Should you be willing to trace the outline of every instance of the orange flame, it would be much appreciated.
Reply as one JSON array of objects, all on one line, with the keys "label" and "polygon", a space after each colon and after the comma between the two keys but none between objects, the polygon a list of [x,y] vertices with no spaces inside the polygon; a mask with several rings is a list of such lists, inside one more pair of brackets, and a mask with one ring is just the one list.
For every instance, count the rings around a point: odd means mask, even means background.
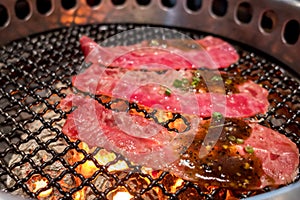
[{"label": "orange flame", "polygon": [[74,193],[72,196],[74,200],[85,200],[86,198],[85,197],[86,187],[84,187],[84,188]]},{"label": "orange flame", "polygon": [[130,200],[133,196],[128,192],[118,192],[113,196],[113,200]]},{"label": "orange flame", "polygon": [[171,188],[171,193],[175,193],[178,189],[178,188],[182,186],[184,182],[183,179],[178,178],[173,186],[171,186],[170,190]]},{"label": "orange flame", "polygon": [[[29,188],[31,192],[35,193],[39,190],[47,187],[49,183],[48,179],[45,178],[40,175],[33,175],[28,181]],[[49,188],[51,189],[48,189],[39,193],[38,198],[48,197],[53,191],[53,188]]]},{"label": "orange flame", "polygon": [[[96,165],[92,160],[87,160],[87,161],[80,165],[76,168],[76,171],[81,174],[86,178],[88,178],[92,176],[99,168]],[[114,153],[106,151],[105,149],[100,149],[94,157],[100,166],[101,165],[105,165],[110,162],[116,159],[116,155]],[[119,160],[114,164],[110,165],[107,170],[110,172],[113,171],[118,171],[128,169],[128,165],[125,161]],[[88,153],[90,153],[94,150],[90,149],[86,143],[82,142],[79,145],[80,148],[84,150]],[[80,161],[84,158],[84,154],[77,153],[77,155],[73,155],[74,159],[72,162]]]},{"label": "orange flame", "polygon": [[[99,170],[98,165],[105,165],[117,158],[116,154],[105,150],[106,149],[101,149],[93,156],[96,160],[87,160],[83,163],[78,165],[75,169],[77,173],[82,174],[86,178],[90,178]],[[49,196],[53,195],[55,196],[53,188],[47,188],[49,183],[48,179],[41,175],[37,174],[31,177],[28,182],[29,189],[34,193],[44,188],[45,190],[38,194],[38,199],[45,198],[56,199],[56,197],[52,198]],[[107,198],[111,200],[128,200],[133,199],[133,195],[123,186],[119,186],[119,187],[111,191],[107,194]],[[83,153],[79,152],[72,148],[69,152],[66,158],[70,165],[74,165],[77,161],[78,162],[82,161],[85,157]],[[128,169],[129,167],[126,162],[122,160],[118,160],[113,164],[109,165],[107,169],[109,172],[116,171],[120,171]],[[72,199],[77,200],[85,200],[87,197],[88,187],[85,186],[78,191],[72,194]],[[185,183],[182,179],[176,178],[173,183],[169,187],[169,192],[174,193]],[[72,188],[81,185],[81,180],[78,176],[74,176],[74,185],[67,185],[64,190],[68,191]],[[89,148],[87,144],[83,142],[79,143],[79,148],[80,148],[86,151],[86,153],[91,154],[96,149],[92,148]],[[142,167],[142,173],[152,174],[153,170],[149,168]],[[151,180],[143,176],[139,176],[138,179],[140,178],[144,180],[144,184],[149,185]],[[154,187],[153,189],[157,194],[161,193],[159,188]],[[66,180],[61,179],[59,184],[64,185]],[[158,174],[152,177],[156,179],[159,174],[157,171]]]},{"label": "orange flame", "polygon": [[[82,174],[85,178],[89,178],[93,176],[95,172],[99,170],[94,161],[90,160],[88,160],[83,163],[77,166],[75,170],[77,171],[75,172]],[[114,153],[106,151],[105,149],[100,149],[94,156],[99,165],[105,165],[110,162],[116,159],[116,155]],[[119,160],[114,164],[110,165],[107,169],[109,172],[114,171],[118,171],[126,169],[128,169],[128,165],[125,161]],[[75,162],[81,161],[83,158],[84,160],[84,155],[74,150],[70,153],[72,154],[70,158],[69,157],[69,162],[72,166]],[[79,191],[75,192],[73,195],[73,199],[77,200],[81,200],[85,199],[85,197],[86,187],[85,187]],[[92,153],[95,149],[94,148],[90,149],[88,145],[86,143],[82,142],[78,145],[80,147],[79,148],[84,150],[88,153]],[[117,195],[124,195],[122,196],[125,197],[120,199],[126,199],[126,194],[121,193]],[[80,184],[78,181],[78,185]]]},{"label": "orange flame", "polygon": [[108,199],[113,200],[129,200],[133,198],[133,196],[129,193],[125,187],[121,186],[122,187],[119,187],[114,190],[109,192],[108,195]]}]

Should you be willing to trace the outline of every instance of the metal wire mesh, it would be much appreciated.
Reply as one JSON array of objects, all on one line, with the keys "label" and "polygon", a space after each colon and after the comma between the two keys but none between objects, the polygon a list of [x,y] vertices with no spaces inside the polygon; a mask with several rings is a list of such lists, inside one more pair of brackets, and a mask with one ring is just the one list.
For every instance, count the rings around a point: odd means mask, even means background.
[{"label": "metal wire mesh", "polygon": [[[60,110],[57,106],[59,102],[72,88],[70,77],[74,75],[83,67],[82,63],[84,59],[79,47],[79,35],[85,34],[99,42],[117,33],[141,26],[128,24],[122,25],[97,25],[79,26],[51,31],[13,42],[0,48],[0,163],[0,189],[7,192],[33,198],[72,199],[80,199],[83,191],[85,199],[111,199],[112,195],[119,191],[127,191],[136,199],[224,199],[228,194],[227,189],[217,188],[204,188],[192,182],[184,181],[174,189],[172,187],[178,178],[166,172],[146,173],[142,167],[133,165],[121,155],[117,155],[109,162],[103,165],[93,156],[104,150],[99,148],[88,151],[82,149],[79,141],[72,141],[60,131],[66,119],[66,113]],[[243,76],[263,85],[269,91],[270,111],[265,115],[258,115],[257,119],[264,119],[261,123],[284,134],[297,144],[300,150],[300,138],[299,134],[300,124],[300,87],[297,77],[290,76],[284,67],[277,61],[265,55],[255,53],[247,47],[236,45],[241,58],[237,63],[224,70],[229,74]],[[231,191],[231,195],[240,198],[250,196],[270,190],[266,188],[261,191]],[[91,163],[98,169],[88,176],[79,173],[78,169],[86,163]],[[109,167],[122,161],[130,168],[125,171],[110,171]],[[187,30],[179,30],[193,38],[202,38],[206,34]],[[155,118],[155,114],[138,108],[136,104],[129,104],[129,108],[133,108],[140,112],[144,112],[146,117]],[[132,43],[145,39],[146,35],[141,32],[141,35],[130,35]],[[173,115],[171,119],[161,124],[169,128],[169,123],[181,117],[180,115]],[[35,184],[37,180],[45,182],[47,186],[39,187]],[[108,40],[107,45],[121,45],[116,41]],[[110,107],[114,102],[102,102],[105,106]],[[72,160],[73,155],[79,155],[80,159]],[[300,179],[299,173],[296,182]]]}]

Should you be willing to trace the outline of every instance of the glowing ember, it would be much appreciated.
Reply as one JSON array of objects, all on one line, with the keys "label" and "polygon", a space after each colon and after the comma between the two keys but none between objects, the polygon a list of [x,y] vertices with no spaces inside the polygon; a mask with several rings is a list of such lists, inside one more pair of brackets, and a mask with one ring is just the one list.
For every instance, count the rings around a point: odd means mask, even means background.
[{"label": "glowing ember", "polygon": [[133,198],[133,196],[129,193],[125,187],[119,187],[114,190],[110,192],[109,191],[108,198],[108,199],[117,200],[129,200]]},{"label": "glowing ember", "polygon": [[101,150],[94,156],[99,163],[99,164],[103,165],[107,164],[107,163],[112,161],[116,159],[116,155],[113,153],[111,153],[107,151],[104,149]]},{"label": "glowing ember", "polygon": [[[78,147],[83,150],[87,153],[93,156],[93,159],[85,160],[85,162],[78,165],[75,169],[78,174],[82,174],[86,178],[90,178],[95,176],[96,172],[100,170],[100,166],[107,166],[106,170],[109,172],[123,171],[129,169],[129,167],[126,161],[117,159],[116,154],[103,149],[90,148],[86,143],[80,141]],[[114,200],[129,200],[134,198],[132,194],[123,186],[121,186],[111,191],[106,195],[107,199]],[[176,191],[184,185],[184,180],[172,176],[172,178],[168,179],[168,192],[172,193],[176,193]],[[69,153],[69,155],[67,159],[70,164],[73,165],[77,162],[81,162],[85,158],[84,154],[73,149]],[[151,181],[147,178],[143,176],[138,176],[136,181],[130,182],[128,186],[134,188],[135,188],[138,184],[140,188],[138,190],[145,187],[150,184]],[[82,189],[76,192],[71,197],[76,200],[83,200],[88,198],[89,194],[90,188],[84,186]],[[146,174],[150,174],[154,179],[158,178],[161,173],[158,171],[154,171],[150,168],[142,167],[141,169],[142,173]],[[154,194],[159,195],[157,199],[164,199],[161,189],[158,187],[153,188]],[[78,187],[81,183],[79,178],[75,177],[76,184]],[[97,177],[92,180],[97,180],[98,174]],[[141,186],[140,184],[145,184],[145,186]],[[101,173],[99,175],[101,178]]]},{"label": "glowing ember", "polygon": [[171,186],[171,193],[175,193],[178,189],[178,188],[182,186],[184,182],[183,179],[178,178],[173,186]]},{"label": "glowing ember", "polygon": [[81,165],[79,165],[76,169],[77,172],[82,174],[85,178],[88,178],[92,176],[98,169],[94,163],[93,161],[87,160],[86,162]]},{"label": "glowing ember", "polygon": [[[88,178],[92,176],[99,168],[96,165],[93,160],[87,160],[87,161],[80,165],[76,168],[76,171],[81,174],[86,178]],[[98,164],[103,166],[116,159],[116,155],[114,153],[106,151],[105,149],[100,149],[94,157],[98,163]],[[128,169],[128,164],[124,161],[120,160],[113,164],[109,165],[108,169],[106,169],[110,172],[113,171],[119,171],[123,170]],[[70,164],[76,163],[74,162],[81,161],[84,157],[84,155],[80,153],[76,152],[77,153],[71,152],[73,153],[72,158],[72,162],[71,160]],[[90,149],[86,143],[82,142],[79,145],[80,148],[84,150],[88,153],[90,153],[94,151],[94,149]]]},{"label": "glowing ember", "polygon": [[[42,175],[33,175],[28,181],[29,188],[31,192],[35,193],[39,190],[47,187],[49,182],[46,178],[41,176]],[[51,189],[48,189],[39,193],[38,198],[48,197],[53,191],[53,188],[49,188]]]},{"label": "glowing ember", "polygon": [[118,192],[114,195],[113,200],[129,200],[134,196],[130,195],[130,193],[126,192],[125,192]]},{"label": "glowing ember", "polygon": [[74,193],[72,196],[74,200],[84,200],[87,198],[85,196],[86,188],[85,186],[84,188]]},{"label": "glowing ember", "polygon": [[119,160],[116,164],[110,165],[107,170],[110,172],[113,171],[117,171],[124,170],[128,169],[128,166],[126,162],[121,160]]},{"label": "glowing ember", "polygon": [[[95,148],[90,148],[86,143],[82,142],[77,146],[81,149],[85,151],[89,154],[93,154],[93,158],[95,158],[95,160],[87,160],[83,163],[78,165],[75,169],[77,173],[82,174],[85,178],[89,178],[93,176],[99,169],[100,168],[97,167],[106,165],[116,159],[116,157],[115,153],[110,152],[105,150],[106,149],[101,149],[97,151]],[[74,149],[72,149],[69,153],[67,157],[69,164],[73,165],[77,162],[83,161],[84,157],[85,157],[83,153],[79,152]],[[113,163],[108,166],[107,171],[111,172],[114,171],[121,171],[129,168],[126,162],[122,160],[119,160],[115,163]],[[82,189],[76,192],[72,195],[73,199],[78,200],[83,200],[87,198],[86,194],[87,190],[87,187],[83,187]],[[124,195],[122,190],[121,192],[123,193],[118,194],[117,199],[131,199],[131,195],[127,192],[130,196],[130,198],[127,198],[125,194]],[[75,176],[76,186],[80,185],[80,180],[76,177]],[[121,198],[118,197],[122,194]],[[112,199],[112,195],[111,198],[109,199]]]}]

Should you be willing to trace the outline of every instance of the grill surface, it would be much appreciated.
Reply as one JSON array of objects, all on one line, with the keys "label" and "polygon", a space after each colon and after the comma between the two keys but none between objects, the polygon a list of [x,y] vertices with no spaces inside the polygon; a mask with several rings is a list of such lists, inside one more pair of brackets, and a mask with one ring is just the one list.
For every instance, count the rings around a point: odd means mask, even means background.
[{"label": "grill surface", "polygon": [[[129,161],[118,155],[115,160],[104,166],[100,165],[92,155],[96,154],[101,148],[89,153],[79,148],[79,141],[72,142],[60,131],[66,117],[66,113],[62,112],[57,106],[59,102],[72,87],[70,77],[74,75],[83,67],[82,63],[84,59],[79,46],[79,35],[84,34],[93,38],[98,42],[123,31],[142,26],[129,24],[121,25],[98,25],[78,26],[56,30],[12,42],[0,48],[0,163],[0,190],[15,194],[36,198],[48,189],[53,189],[50,197],[55,197],[63,199],[75,198],[76,192],[81,191],[85,186],[88,199],[96,198],[101,199],[111,198],[112,192],[119,189],[127,191],[137,199],[155,199],[159,197],[163,199],[224,199],[227,194],[225,189],[202,188],[196,184],[186,181],[174,192],[169,187],[174,184],[175,177],[165,172],[158,172],[157,178],[143,172],[140,166],[132,166]],[[258,120],[263,119],[261,123],[284,134],[297,144],[300,150],[300,88],[298,78],[290,76],[282,64],[265,55],[255,53],[249,48],[234,43],[241,57],[237,64],[234,64],[224,71],[234,74],[240,74],[264,86],[270,92],[269,99],[271,107],[266,115],[257,116]],[[76,172],[76,168],[90,159],[100,169],[88,178]],[[119,160],[124,160],[130,168],[129,172],[108,172],[108,168]],[[46,188],[35,191],[30,184],[37,177],[42,177],[49,183]],[[233,196],[240,198],[252,196],[270,190],[268,187],[261,191],[243,192],[233,192]],[[162,33],[149,33],[145,34],[141,31],[140,35],[127,35],[132,43],[147,39],[147,35]],[[81,161],[70,164],[68,156],[75,153],[84,155]],[[193,38],[203,37],[205,33],[186,30],[179,30]],[[108,40],[108,44],[121,45],[120,41]],[[300,174],[297,175],[296,182],[300,180]],[[65,179],[68,184],[62,183]],[[179,116],[174,116],[174,120]]]}]

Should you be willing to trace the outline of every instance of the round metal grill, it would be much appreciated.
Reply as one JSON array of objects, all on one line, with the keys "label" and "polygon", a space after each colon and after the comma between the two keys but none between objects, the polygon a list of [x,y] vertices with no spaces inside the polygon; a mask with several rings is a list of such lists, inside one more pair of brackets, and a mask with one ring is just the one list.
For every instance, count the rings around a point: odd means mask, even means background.
[{"label": "round metal grill", "polygon": [[[166,172],[157,171],[149,173],[142,167],[133,165],[121,155],[117,155],[109,162],[103,165],[94,156],[106,150],[98,148],[87,151],[82,148],[80,141],[72,141],[60,131],[66,119],[66,113],[57,108],[60,101],[73,89],[69,78],[77,73],[85,65],[82,65],[84,58],[80,50],[79,35],[87,35],[99,42],[120,32],[141,26],[129,24],[119,25],[98,25],[78,26],[56,30],[36,35],[12,42],[0,48],[0,163],[0,189],[10,193],[35,198],[72,199],[111,199],[117,192],[126,192],[136,199],[224,199],[229,195],[239,198],[249,197],[270,190],[270,188],[258,191],[230,191],[220,188],[204,188],[192,182],[184,181],[175,187],[177,178]],[[234,43],[241,57],[238,63],[232,65],[224,71],[233,75],[240,75],[259,83],[269,90],[269,99],[271,106],[267,115],[257,115],[257,120],[261,120],[262,124],[280,132],[288,137],[300,147],[300,88],[298,78],[291,76],[279,62],[259,53],[253,52],[250,48]],[[89,175],[79,173],[79,169],[83,168],[88,162],[98,169]],[[123,171],[111,171],[110,167],[116,165],[120,160],[130,168]],[[194,38],[200,38],[207,34],[194,31],[181,29],[180,31]],[[142,35],[133,35],[131,40],[133,43],[143,39]],[[108,41],[108,45],[112,44],[119,45],[117,41]],[[178,119],[178,115],[174,115],[170,121]],[[300,174],[297,175],[296,182],[300,180]],[[133,103],[130,108],[137,108]],[[72,160],[76,156],[80,157],[76,160]],[[162,125],[168,126],[168,121]],[[147,112],[142,110],[138,112]]]}]

